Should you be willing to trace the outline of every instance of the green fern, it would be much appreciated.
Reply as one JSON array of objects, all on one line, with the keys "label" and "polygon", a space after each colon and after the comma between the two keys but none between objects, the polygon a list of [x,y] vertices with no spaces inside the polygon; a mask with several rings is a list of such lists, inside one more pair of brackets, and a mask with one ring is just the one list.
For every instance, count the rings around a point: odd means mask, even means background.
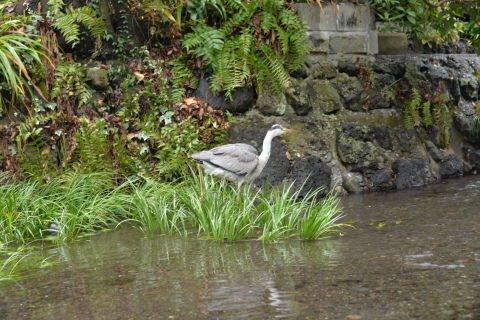
[{"label": "green fern", "polygon": [[81,172],[82,174],[98,172],[113,172],[113,165],[109,158],[109,147],[107,139],[107,132],[104,126],[104,121],[103,119],[90,124],[84,123],[83,127],[80,127],[77,133],[76,140],[78,145],[74,153],[74,168],[76,172]]},{"label": "green fern", "polygon": [[250,76],[252,67],[249,63],[249,57],[255,43],[254,38],[250,33],[243,33],[237,37],[236,41],[230,41],[225,44],[217,60],[217,68],[211,84],[212,91],[217,92],[224,90],[226,91],[226,95],[231,98],[231,92],[235,89],[246,84]]},{"label": "green fern", "polygon": [[193,33],[185,34],[183,45],[187,51],[194,49],[193,55],[200,58],[204,59],[210,62],[211,65],[215,65],[215,60],[222,49],[226,36],[221,31],[203,24],[201,24],[193,28]]},{"label": "green fern", "polygon": [[60,13],[61,9],[65,6],[65,4],[63,0],[49,0],[47,4],[48,4],[49,8],[49,11],[53,13]]},{"label": "green fern", "polygon": [[171,68],[171,72],[175,75],[171,79],[172,82],[171,87],[171,102],[176,103],[181,102],[185,95],[185,86],[186,84],[191,87],[196,87],[198,83],[197,84],[197,79],[193,74],[192,70],[183,62],[179,60],[172,60],[169,64]]},{"label": "green fern", "polygon": [[85,76],[85,68],[79,63],[77,63],[70,61],[60,63],[56,70],[55,76],[56,76],[51,93],[51,98],[57,98],[64,95],[70,99],[72,98],[77,101],[80,106],[87,103],[91,99],[91,95],[86,84],[87,79]]},{"label": "green fern", "polygon": [[88,6],[79,7],[75,9],[71,6],[67,7],[64,13],[60,11],[63,6],[63,1],[55,0],[51,0],[47,3],[51,6],[51,10],[59,16],[52,25],[56,28],[59,29],[67,42],[72,44],[72,48],[80,42],[80,25],[83,25],[88,28],[90,35],[96,38],[97,47],[101,46],[101,41],[106,35],[107,29],[104,20],[96,16],[97,12],[92,8]]},{"label": "green fern", "polygon": [[[264,65],[268,66],[268,69],[258,70],[257,72],[262,75],[262,70],[266,80],[270,80],[273,85],[272,90],[279,92],[288,87],[290,83],[290,79],[289,75],[287,71],[284,67],[283,60],[272,52],[274,50],[270,47],[265,45],[260,48],[264,54],[262,61]],[[262,85],[260,83],[259,90],[260,91],[263,89],[265,82],[264,80]]]},{"label": "green fern", "polygon": [[425,101],[422,105],[423,124],[426,126],[429,126],[433,124],[434,122],[434,120],[431,113],[431,102],[429,101]]},{"label": "green fern", "polygon": [[438,125],[440,132],[440,145],[443,147],[447,146],[450,140],[450,115],[447,104],[450,98],[442,92],[443,85],[441,82],[432,95],[426,94],[422,97],[418,89],[413,87],[412,92],[412,98],[404,103],[404,124],[407,129],[412,129],[418,126],[425,126]]},{"label": "green fern", "polygon": [[62,141],[63,138],[59,131],[50,133],[57,139],[51,139],[49,135],[45,130],[44,127],[53,122],[61,123],[65,120],[62,115],[53,113],[47,114],[39,114],[27,118],[20,124],[18,136],[16,137],[18,154],[24,174],[39,179],[49,179],[58,174],[60,164],[66,161],[66,150],[61,148],[57,141]]},{"label": "green fern", "polygon": [[474,137],[478,137],[480,134],[480,117],[479,115],[475,115],[473,118],[471,123],[470,124],[470,135]]},{"label": "green fern", "polygon": [[208,26],[202,21],[192,28],[192,33],[185,35],[183,45],[186,50],[205,61],[206,71],[212,74],[211,88],[213,92],[225,91],[227,97],[231,97],[232,91],[239,87],[252,83],[256,84],[258,90],[261,91],[267,83],[277,92],[285,90],[289,84],[289,72],[298,69],[303,63],[303,57],[307,50],[305,26],[294,12],[284,5],[284,1],[271,0],[267,1],[251,1],[248,6],[238,6],[232,11],[227,20],[223,21],[218,29]]},{"label": "green fern", "polygon": [[31,138],[25,141],[24,146],[24,150],[20,153],[21,155],[20,163],[24,172],[25,176],[48,179],[50,179],[52,174],[57,171],[57,167],[54,164],[51,154],[52,151],[50,147],[39,134],[42,128],[38,128],[31,137]]},{"label": "green fern", "polygon": [[404,107],[404,124],[407,129],[412,129],[416,126],[420,126],[422,124],[420,112],[420,109],[422,105],[422,100],[418,89],[414,88],[412,90],[412,95],[411,99],[405,102]]},{"label": "green fern", "polygon": [[438,126],[440,131],[440,146],[445,147],[447,146],[450,140],[450,116],[448,108],[445,104],[440,104],[435,107],[432,111],[435,122]]},{"label": "green fern", "polygon": [[135,157],[136,153],[130,154],[129,146],[133,146],[126,143],[127,138],[118,133],[116,129],[112,127],[103,119],[99,119],[93,122],[82,117],[80,120],[81,125],[77,132],[76,137],[77,146],[72,156],[73,164],[72,166],[75,172],[79,172],[83,174],[99,172],[107,172],[126,176],[134,172],[137,164]]}]

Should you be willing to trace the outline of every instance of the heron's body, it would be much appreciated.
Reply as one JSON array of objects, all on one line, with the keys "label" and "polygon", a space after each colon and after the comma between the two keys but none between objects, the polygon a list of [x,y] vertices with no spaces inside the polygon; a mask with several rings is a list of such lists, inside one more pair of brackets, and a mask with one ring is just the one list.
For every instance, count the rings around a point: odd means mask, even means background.
[{"label": "heron's body", "polygon": [[267,163],[270,156],[271,148],[271,143],[273,138],[286,132],[293,132],[293,130],[285,129],[280,125],[276,124],[268,131],[263,142],[263,147],[260,156],[257,150],[253,146],[242,143],[230,144],[217,147],[208,151],[204,151],[191,155],[195,160],[199,161],[200,165],[204,168],[206,173],[211,175],[220,176],[237,183],[239,187],[244,183],[252,181],[259,176]]}]

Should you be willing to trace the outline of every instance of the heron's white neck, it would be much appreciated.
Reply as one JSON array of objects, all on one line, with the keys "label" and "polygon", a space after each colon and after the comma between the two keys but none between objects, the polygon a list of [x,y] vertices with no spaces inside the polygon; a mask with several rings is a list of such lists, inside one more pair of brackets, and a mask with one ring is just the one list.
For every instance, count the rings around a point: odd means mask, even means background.
[{"label": "heron's white neck", "polygon": [[260,165],[262,169],[266,164],[267,163],[271,153],[271,146],[272,140],[275,136],[272,131],[268,131],[264,139],[263,144],[262,151],[260,155],[259,156],[259,165]]}]

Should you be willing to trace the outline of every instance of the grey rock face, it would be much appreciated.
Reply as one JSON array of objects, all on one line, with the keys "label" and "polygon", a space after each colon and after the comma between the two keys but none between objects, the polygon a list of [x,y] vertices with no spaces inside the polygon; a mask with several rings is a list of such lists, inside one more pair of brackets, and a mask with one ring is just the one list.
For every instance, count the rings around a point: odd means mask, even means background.
[{"label": "grey rock face", "polygon": [[324,188],[320,195],[325,195],[329,190],[331,181],[332,171],[328,165],[322,161],[321,157],[317,156],[309,156],[298,160],[294,164],[292,170],[292,179],[294,182],[294,188],[298,190],[300,189],[299,195],[303,197],[311,190],[315,190],[319,188]]},{"label": "grey rock face", "polygon": [[421,159],[401,159],[401,158],[394,161],[392,167],[394,174],[393,187],[396,189],[404,189],[423,186],[427,183],[427,180],[425,170],[425,162]]},{"label": "grey rock face", "polygon": [[243,113],[247,111],[253,107],[255,103],[255,92],[254,88],[250,87],[244,87],[236,89],[232,94],[232,100],[228,99],[224,94],[216,95],[211,91],[209,87],[209,83],[205,80],[201,79],[197,88],[192,95],[193,96],[200,98],[209,103],[216,109],[228,111],[234,114]]},{"label": "grey rock face", "polygon": [[108,87],[109,83],[108,76],[108,71],[104,69],[98,68],[88,68],[86,72],[86,77],[91,80],[89,80],[90,85],[94,88],[98,90],[103,90]]},{"label": "grey rock face", "polygon": [[461,160],[454,154],[448,154],[443,160],[440,165],[440,174],[442,178],[448,178],[457,177],[463,175],[463,164]]},{"label": "grey rock face", "polygon": [[[295,72],[285,96],[286,102],[285,112],[274,110],[279,104],[272,98],[264,99],[264,105],[253,111],[247,112],[242,120],[243,128],[248,123],[254,128],[244,129],[242,142],[256,139],[259,147],[264,135],[264,129],[277,121],[287,121],[296,132],[290,136],[275,141],[271,161],[256,183],[260,184],[268,178],[273,185],[287,178],[295,181],[297,188],[306,180],[302,193],[322,185],[331,185],[333,181],[349,192],[377,191],[418,187],[435,180],[453,177],[480,171],[480,136],[470,134],[470,126],[476,115],[477,100],[480,96],[480,81],[477,76],[480,69],[480,58],[471,56],[464,57],[450,56],[381,56],[372,63],[364,65],[345,61],[326,62],[317,56],[310,55],[299,72]],[[436,124],[426,126],[421,123],[413,129],[405,129],[405,102],[412,98],[412,89],[417,89],[421,96],[420,108],[424,107],[425,99],[432,96],[440,84],[444,87],[442,93],[454,97],[446,102],[450,118],[450,145],[443,145],[441,128]],[[436,105],[429,110],[435,112]]]}]

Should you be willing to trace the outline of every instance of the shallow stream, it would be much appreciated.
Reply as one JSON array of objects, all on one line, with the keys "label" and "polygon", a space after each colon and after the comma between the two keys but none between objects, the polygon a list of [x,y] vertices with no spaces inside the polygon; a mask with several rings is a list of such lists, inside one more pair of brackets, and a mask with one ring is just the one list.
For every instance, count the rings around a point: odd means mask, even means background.
[{"label": "shallow stream", "polygon": [[189,240],[165,236],[144,236],[139,230],[129,227],[101,234],[58,247],[45,248],[39,254],[55,264],[44,268],[28,270],[22,280],[0,282],[0,319],[321,319],[480,319],[480,178],[473,176],[460,179],[448,180],[419,189],[385,193],[375,193],[345,196],[341,201],[348,219],[355,228],[346,228],[343,235],[320,241],[285,240],[272,244],[250,241],[220,243],[208,240]]}]

